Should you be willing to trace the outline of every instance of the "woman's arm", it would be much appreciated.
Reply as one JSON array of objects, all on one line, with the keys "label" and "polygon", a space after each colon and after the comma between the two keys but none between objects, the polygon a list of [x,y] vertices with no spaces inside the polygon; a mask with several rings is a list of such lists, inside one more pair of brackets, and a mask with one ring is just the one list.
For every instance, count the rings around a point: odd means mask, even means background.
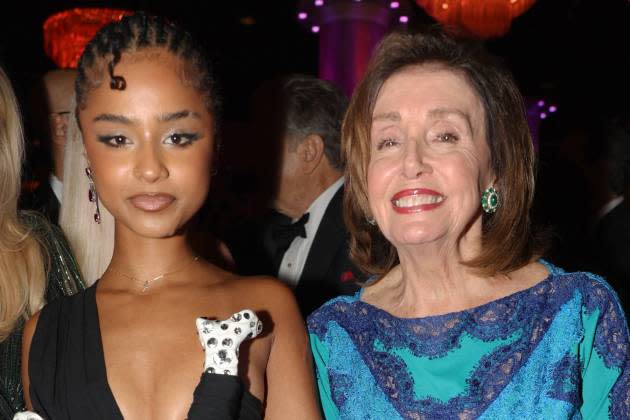
[{"label": "woman's arm", "polygon": [[268,306],[274,323],[273,341],[266,372],[267,382],[267,401],[265,413],[265,418],[272,419],[321,419],[317,401],[313,373],[312,360],[304,322],[300,314],[292,292],[285,286],[275,282],[270,283],[266,286],[265,295],[270,297]]},{"label": "woman's arm", "polygon": [[21,375],[23,387],[23,394],[27,409],[32,411],[32,403],[30,397],[29,359],[30,349],[33,336],[36,329],[39,316],[39,312],[26,322],[23,332],[22,345],[21,368]]}]

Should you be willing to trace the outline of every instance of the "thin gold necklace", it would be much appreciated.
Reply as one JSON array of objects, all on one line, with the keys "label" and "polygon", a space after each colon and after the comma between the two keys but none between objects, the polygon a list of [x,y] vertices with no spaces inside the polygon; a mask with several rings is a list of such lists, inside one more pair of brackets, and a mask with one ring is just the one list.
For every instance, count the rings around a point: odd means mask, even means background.
[{"label": "thin gold necklace", "polygon": [[108,267],[106,271],[110,271],[128,278],[135,282],[139,282],[143,284],[142,288],[141,293],[144,293],[148,290],[152,283],[165,277],[173,274],[183,270],[196,261],[199,260],[199,256],[194,256],[192,259],[182,266],[172,271],[167,272],[159,275],[150,279],[144,281],[133,276],[126,274],[111,267]]}]

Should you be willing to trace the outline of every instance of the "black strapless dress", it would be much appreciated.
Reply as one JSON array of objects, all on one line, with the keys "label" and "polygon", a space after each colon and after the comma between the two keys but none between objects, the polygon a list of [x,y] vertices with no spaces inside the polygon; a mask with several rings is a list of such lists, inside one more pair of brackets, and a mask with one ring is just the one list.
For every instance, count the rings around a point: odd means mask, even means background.
[{"label": "black strapless dress", "polygon": [[[34,411],[48,420],[97,419],[124,419],[108,385],[95,294],[97,284],[76,295],[59,299],[45,306],[40,315],[31,346],[29,358],[30,395]],[[204,373],[194,393],[194,399],[188,416],[189,420],[204,419],[230,420],[235,419],[262,419],[262,402],[246,390],[238,377]]]}]

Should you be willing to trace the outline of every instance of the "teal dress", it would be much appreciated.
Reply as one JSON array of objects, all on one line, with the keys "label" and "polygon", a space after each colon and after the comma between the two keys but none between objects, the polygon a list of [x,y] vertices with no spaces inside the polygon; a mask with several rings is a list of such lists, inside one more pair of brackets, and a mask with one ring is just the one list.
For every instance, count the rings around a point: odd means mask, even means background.
[{"label": "teal dress", "polygon": [[398,318],[360,300],[360,295],[339,297],[328,302],[308,317],[308,326],[323,411],[327,419],[522,419],[630,419],[630,397],[629,336],[626,321],[616,295],[603,279],[589,273],[568,273],[543,261],[550,273],[547,278],[533,287],[469,310],[424,318]]}]

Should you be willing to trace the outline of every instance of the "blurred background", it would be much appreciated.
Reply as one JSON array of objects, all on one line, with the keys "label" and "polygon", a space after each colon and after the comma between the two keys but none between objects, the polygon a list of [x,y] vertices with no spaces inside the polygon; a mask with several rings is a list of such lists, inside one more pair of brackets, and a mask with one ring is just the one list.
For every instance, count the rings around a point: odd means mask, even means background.
[{"label": "blurred background", "polygon": [[296,1],[280,0],[180,1],[145,0],[141,1],[12,1],[11,12],[5,6],[0,33],[0,62],[13,81],[23,108],[28,144],[28,157],[24,189],[34,189],[48,173],[48,158],[34,123],[32,92],[42,74],[59,65],[45,48],[44,21],[54,14],[75,8],[107,8],[150,11],[182,23],[204,44],[215,61],[225,100],[225,108],[221,136],[223,144],[219,170],[201,221],[203,228],[221,237],[234,225],[261,212],[268,203],[262,174],[266,145],[255,136],[257,131],[250,114],[253,94],[264,81],[289,73],[305,73],[331,79],[348,93],[359,76],[374,44],[387,30],[411,29],[441,20],[462,25],[474,35],[482,38],[489,49],[501,57],[514,74],[525,98],[528,116],[539,155],[539,188],[536,207],[536,219],[541,225],[550,227],[554,237],[550,257],[569,268],[580,267],[582,251],[574,248],[587,242],[587,226],[597,204],[589,201],[586,157],[594,150],[587,137],[594,131],[583,124],[605,115],[627,113],[630,89],[630,4],[628,0],[441,0],[394,1],[320,0]]}]

